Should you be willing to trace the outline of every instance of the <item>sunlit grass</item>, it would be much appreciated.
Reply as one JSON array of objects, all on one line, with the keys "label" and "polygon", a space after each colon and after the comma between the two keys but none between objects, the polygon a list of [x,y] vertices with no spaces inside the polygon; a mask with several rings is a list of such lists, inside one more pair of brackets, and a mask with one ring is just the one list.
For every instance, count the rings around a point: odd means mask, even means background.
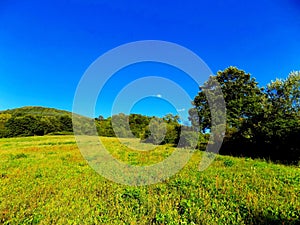
[{"label": "sunlit grass", "polygon": [[[7,224],[194,224],[296,224],[300,219],[300,173],[299,168],[273,164],[264,161],[226,156],[217,156],[210,167],[202,172],[198,172],[198,165],[201,159],[201,152],[196,152],[188,164],[177,174],[162,183],[149,186],[133,187],[117,184],[107,180],[92,170],[82,156],[72,136],[47,136],[39,137],[0,139],[0,223]],[[137,151],[130,149],[114,138],[100,138],[113,156],[125,162],[136,165],[146,165],[158,162],[169,156],[175,150],[170,146],[156,146],[150,151]],[[137,140],[123,140],[136,147],[140,145]]]}]

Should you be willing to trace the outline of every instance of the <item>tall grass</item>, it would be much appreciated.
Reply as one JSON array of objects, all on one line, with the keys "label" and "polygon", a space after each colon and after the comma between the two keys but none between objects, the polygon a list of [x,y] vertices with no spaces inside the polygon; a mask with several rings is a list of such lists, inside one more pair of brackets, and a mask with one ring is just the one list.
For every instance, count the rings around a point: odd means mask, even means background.
[{"label": "tall grass", "polygon": [[[0,224],[7,224],[299,224],[300,218],[300,168],[273,164],[263,161],[225,156],[218,156],[208,169],[202,172],[198,172],[198,165],[201,159],[201,152],[196,152],[184,169],[164,182],[150,186],[134,187],[117,184],[102,177],[90,168],[88,164],[82,157],[72,136],[47,136],[39,137],[0,139]],[[103,142],[115,157],[125,162],[136,165],[145,165],[157,162],[171,154],[174,149],[169,146],[159,146],[155,150],[147,152],[139,152],[128,149],[115,138],[102,138]],[[132,145],[139,145],[133,140],[127,139]]]}]

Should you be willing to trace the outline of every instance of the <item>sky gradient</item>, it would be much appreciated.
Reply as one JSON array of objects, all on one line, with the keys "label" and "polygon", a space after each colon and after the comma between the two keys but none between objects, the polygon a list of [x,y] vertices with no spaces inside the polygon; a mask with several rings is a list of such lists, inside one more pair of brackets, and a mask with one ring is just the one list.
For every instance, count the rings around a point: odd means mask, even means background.
[{"label": "sky gradient", "polygon": [[[39,1],[5,0],[0,2],[0,110],[32,105],[58,108],[71,111],[75,91],[78,83],[89,65],[100,56],[109,50],[125,43],[142,40],[162,40],[176,43],[191,50],[204,60],[214,73],[232,65],[249,72],[263,86],[277,77],[284,78],[293,70],[300,70],[300,3],[295,0],[277,0],[243,1],[232,0],[192,1],[133,1],[109,0]],[[161,65],[145,65],[127,67],[112,79],[103,93],[103,99],[98,101],[95,113],[109,116],[111,104],[117,93],[133,79],[137,79],[149,75],[170,77],[175,74],[180,77],[180,72]],[[175,113],[176,109],[163,100],[159,93],[154,93],[155,96],[143,100],[133,108],[132,112],[153,115],[162,115],[169,112]],[[182,77],[176,81],[194,98],[198,90],[190,79]]]}]

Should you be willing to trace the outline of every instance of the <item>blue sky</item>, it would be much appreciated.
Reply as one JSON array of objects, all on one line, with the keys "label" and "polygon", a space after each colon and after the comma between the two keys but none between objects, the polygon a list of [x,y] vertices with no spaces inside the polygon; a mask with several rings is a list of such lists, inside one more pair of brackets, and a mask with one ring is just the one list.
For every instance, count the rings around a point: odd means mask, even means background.
[{"label": "blue sky", "polygon": [[[0,4],[0,110],[31,105],[53,107],[71,111],[75,90],[82,76],[91,63],[107,51],[125,43],[142,40],[162,40],[176,43],[193,51],[203,59],[214,73],[231,65],[236,66],[252,74],[262,87],[277,77],[285,78],[291,70],[300,70],[300,3],[295,0],[269,0],[251,1],[223,0],[201,1],[133,1],[109,0],[40,1],[2,0]],[[96,115],[101,114],[107,117],[111,111],[111,105],[118,92],[132,80],[151,75],[170,77],[187,91],[192,99],[198,90],[194,83],[176,69],[162,65],[145,63],[144,65],[138,65],[126,68],[111,79],[104,89],[96,107]],[[162,115],[169,112],[176,112],[176,108],[163,99],[159,92],[140,101],[132,108],[132,112],[153,115]],[[189,106],[185,105],[178,109],[183,110]]]}]

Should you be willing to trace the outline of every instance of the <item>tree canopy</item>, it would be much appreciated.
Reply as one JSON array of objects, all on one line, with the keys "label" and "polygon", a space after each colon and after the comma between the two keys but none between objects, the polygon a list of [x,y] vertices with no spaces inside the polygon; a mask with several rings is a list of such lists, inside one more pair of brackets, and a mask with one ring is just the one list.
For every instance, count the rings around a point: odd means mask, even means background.
[{"label": "tree canopy", "polygon": [[219,71],[216,76],[210,78],[200,89],[198,95],[194,97],[193,107],[189,112],[191,121],[193,126],[201,128],[203,133],[211,128],[211,113],[208,100],[205,95],[205,90],[215,88],[212,84],[211,80],[216,79],[220,84],[226,105],[226,134],[221,153],[228,154],[270,158],[276,160],[293,162],[297,162],[300,158],[300,145],[297,136],[299,137],[300,123],[299,109],[300,99],[300,72],[293,72],[285,79],[277,79],[269,83],[266,88],[260,88],[254,78],[249,74],[235,67],[229,67],[223,71]]}]

